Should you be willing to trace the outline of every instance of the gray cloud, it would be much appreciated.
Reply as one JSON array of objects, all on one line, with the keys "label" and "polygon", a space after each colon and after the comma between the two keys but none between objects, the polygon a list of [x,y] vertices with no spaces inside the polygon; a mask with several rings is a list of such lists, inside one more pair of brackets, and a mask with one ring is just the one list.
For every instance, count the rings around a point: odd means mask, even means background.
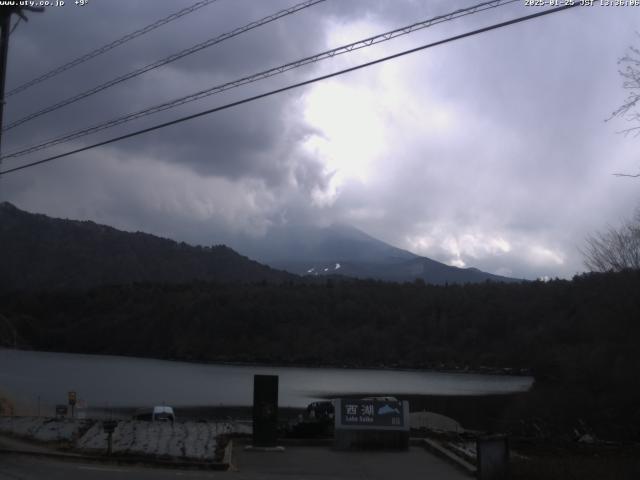
[{"label": "gray cloud", "polygon": [[[329,82],[254,103],[0,179],[0,196],[27,209],[65,217],[92,219],[130,230],[144,230],[196,243],[234,242],[240,234],[259,235],[276,222],[351,223],[390,243],[442,261],[521,277],[569,276],[583,268],[577,247],[588,232],[622,220],[638,202],[638,184],[612,177],[613,172],[638,169],[637,141],[614,134],[619,125],[602,122],[624,97],[615,63],[635,36],[640,9],[595,7],[570,11],[443,46]],[[4,138],[3,152],[335,46],[467,5],[474,2],[330,1],[256,30],[10,131]],[[286,1],[222,0],[27,92],[10,98],[4,118],[8,122],[98,83],[292,4]],[[175,1],[129,2],[119,0],[50,10],[19,26],[12,36],[8,88],[177,9]],[[75,142],[75,146],[222,104],[281,85],[532,11],[519,5],[468,17],[261,83],[219,95]],[[43,151],[27,159],[43,158]],[[5,161],[5,168],[21,162]]]}]

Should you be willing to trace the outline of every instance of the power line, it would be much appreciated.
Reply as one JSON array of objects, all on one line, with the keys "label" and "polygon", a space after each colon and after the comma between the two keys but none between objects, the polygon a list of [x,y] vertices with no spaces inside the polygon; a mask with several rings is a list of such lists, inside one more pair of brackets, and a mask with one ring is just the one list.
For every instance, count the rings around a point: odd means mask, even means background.
[{"label": "power line", "polygon": [[[19,17],[14,24],[9,33],[9,35],[12,35],[21,21],[22,21],[22,18]],[[8,94],[4,96],[7,97],[10,95]]]},{"label": "power line", "polygon": [[12,89],[4,96],[7,98],[23,91],[37,84],[54,77],[89,60],[107,52],[149,32],[164,25],[217,1],[219,0],[201,0],[190,6],[174,13],[140,29],[126,35],[110,43],[98,48],[67,63],[57,67],[46,73]]},{"label": "power line", "polygon": [[441,23],[465,16],[506,5],[521,0],[492,0],[416,23],[345,45],[251,75],[219,85],[145,109],[135,112],[89,127],[71,132],[62,136],[48,140],[40,144],[7,154],[0,159],[15,158],[63,143],[156,113],[166,110],[244,85],[252,83],[283,73],[287,71],[386,41]]},{"label": "power line", "polygon": [[90,145],[13,168],[8,170],[0,171],[0,176],[48,162],[133,137],[207,115],[234,107],[314,83],[358,70],[444,44],[533,19],[579,6],[580,4],[576,3],[542,11],[485,27],[417,47],[332,73],[320,76],[247,98],[183,117]]},{"label": "power line", "polygon": [[251,30],[297,12],[323,2],[327,0],[307,0],[292,7],[285,9],[253,22],[198,44],[133,71],[115,78],[109,81],[38,111],[17,120],[4,127],[2,131],[7,131],[36,118],[95,94],[118,84],[136,77],[145,73],[212,46]]}]

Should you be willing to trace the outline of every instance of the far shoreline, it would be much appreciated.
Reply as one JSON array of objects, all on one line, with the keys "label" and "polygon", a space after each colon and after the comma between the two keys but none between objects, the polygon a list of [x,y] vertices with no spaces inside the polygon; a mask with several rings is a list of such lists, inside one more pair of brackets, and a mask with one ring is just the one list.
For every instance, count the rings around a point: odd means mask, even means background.
[{"label": "far shoreline", "polygon": [[443,366],[435,366],[375,365],[356,365],[313,363],[297,363],[275,362],[265,363],[253,360],[208,360],[162,357],[152,357],[133,355],[126,355],[115,353],[93,353],[69,351],[38,350],[26,348],[12,348],[0,345],[0,352],[4,350],[38,353],[66,354],[77,355],[116,357],[126,359],[134,359],[160,361],[198,365],[204,365],[265,368],[319,369],[386,371],[409,372],[441,373],[446,374],[506,376],[536,379],[532,372],[525,368],[501,367],[492,367],[484,366],[473,368],[468,366],[462,367],[441,365]]}]

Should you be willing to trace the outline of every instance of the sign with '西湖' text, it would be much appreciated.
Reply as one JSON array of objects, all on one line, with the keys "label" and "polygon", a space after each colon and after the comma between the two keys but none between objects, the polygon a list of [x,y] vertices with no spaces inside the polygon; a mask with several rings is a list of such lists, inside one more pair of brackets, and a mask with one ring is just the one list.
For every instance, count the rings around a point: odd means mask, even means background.
[{"label": "sign with '\u897f\u6e56' text", "polygon": [[340,403],[340,423],[344,426],[371,427],[380,427],[401,428],[405,427],[405,421],[404,402],[395,400],[385,401],[387,400],[349,399],[342,399]]}]

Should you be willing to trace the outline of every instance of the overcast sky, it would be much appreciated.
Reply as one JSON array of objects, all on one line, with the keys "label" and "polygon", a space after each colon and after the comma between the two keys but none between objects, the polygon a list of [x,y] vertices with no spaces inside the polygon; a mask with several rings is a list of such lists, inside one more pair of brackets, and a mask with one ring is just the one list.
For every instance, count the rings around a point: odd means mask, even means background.
[{"label": "overcast sky", "polygon": [[[594,7],[573,9],[433,48],[409,56],[132,139],[1,177],[0,198],[27,210],[65,218],[88,219],[131,231],[139,230],[198,244],[230,243],[239,235],[262,236],[271,226],[286,223],[349,223],[390,244],[457,266],[476,267],[489,272],[520,277],[569,277],[584,269],[579,250],[587,234],[630,217],[640,201],[640,180],[612,176],[614,172],[638,172],[640,140],[615,133],[628,125],[622,120],[603,122],[625,97],[616,62],[632,44],[640,45],[640,7]],[[2,149],[6,152],[318,52],[477,3],[466,0],[330,0],[190,56],[6,132]],[[191,0],[91,0],[83,7],[68,4],[32,15],[12,33],[7,79],[8,90],[48,70],[195,2]],[[294,4],[295,0],[220,0],[6,101],[5,124],[124,73]],[[523,1],[467,17],[214,96],[45,151],[2,163],[7,168],[143,127],[521,15],[538,12]]]}]

